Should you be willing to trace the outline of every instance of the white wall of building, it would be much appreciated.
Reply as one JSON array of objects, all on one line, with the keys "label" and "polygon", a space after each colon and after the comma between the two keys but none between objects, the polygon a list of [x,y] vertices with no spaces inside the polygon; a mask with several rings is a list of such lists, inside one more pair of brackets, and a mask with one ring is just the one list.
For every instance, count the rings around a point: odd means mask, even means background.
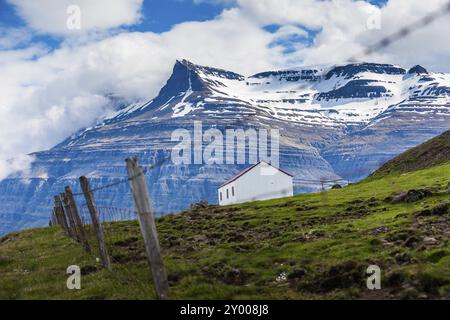
[{"label": "white wall of building", "polygon": [[[237,203],[238,197],[236,191],[236,187],[235,183],[236,181],[233,182],[219,189],[218,190],[218,194],[219,204],[222,205],[227,205],[235,203]],[[228,193],[227,195],[227,191],[228,189]]]},{"label": "white wall of building", "polygon": [[[272,199],[293,196],[293,178],[288,175],[264,162],[262,162],[244,174],[234,181],[218,189],[219,205],[227,205],[252,201]],[[220,195],[222,192],[222,199]],[[228,191],[228,198],[227,195],[227,189]]]}]

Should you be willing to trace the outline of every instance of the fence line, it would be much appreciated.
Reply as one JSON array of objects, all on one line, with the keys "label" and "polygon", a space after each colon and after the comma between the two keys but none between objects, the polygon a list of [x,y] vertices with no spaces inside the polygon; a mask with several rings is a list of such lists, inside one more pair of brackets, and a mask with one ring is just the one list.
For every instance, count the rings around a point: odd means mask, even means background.
[{"label": "fence line", "polygon": [[[104,185],[96,188],[90,189],[90,192],[94,192],[102,190],[108,189],[114,186],[127,183],[136,177],[127,177],[129,178],[120,179],[119,181]],[[147,166],[141,166],[143,172],[138,174],[147,174],[147,172],[153,169],[157,168],[161,166],[171,159],[170,156],[168,156],[153,165]],[[73,193],[74,196],[84,196],[84,192],[80,192],[78,193]]]},{"label": "fence line", "polygon": [[382,50],[390,46],[394,43],[410,35],[414,32],[420,29],[429,25],[438,19],[447,15],[450,11],[450,1],[445,4],[445,5],[434,11],[424,16],[420,19],[402,27],[395,32],[383,38],[376,43],[370,46],[359,55],[361,56],[356,55],[348,59],[348,61],[356,61],[364,58],[372,54]]},{"label": "fence line", "polygon": [[[150,197],[146,182],[145,175],[149,170],[159,167],[169,159],[168,157],[152,165],[141,168],[138,164],[137,158],[126,159],[128,178],[117,182],[91,189],[88,179],[80,176],[81,193],[73,193],[70,186],[66,186],[61,194],[54,196],[54,208],[50,216],[51,224],[61,226],[67,235],[82,245],[85,251],[90,254],[94,254],[93,247],[99,254],[102,266],[110,271],[116,279],[121,279],[121,275],[114,269],[118,268],[124,270],[129,276],[134,273],[120,262],[120,249],[115,259],[114,252],[117,246],[126,245],[128,240],[135,240],[134,236],[129,238],[125,232],[122,238],[118,238],[120,234],[110,222],[139,219],[139,224],[144,242],[145,251],[150,269],[156,293],[159,299],[170,299],[168,281],[160,251],[159,239],[156,230],[156,224],[150,204]],[[133,195],[136,211],[126,208],[119,208],[108,206],[96,206],[94,192],[110,188],[124,182],[129,182]],[[147,292],[149,286],[145,284],[134,275],[132,281],[136,281],[139,286]],[[76,203],[75,196],[83,196],[84,202],[81,206]]]},{"label": "fence line", "polygon": [[[126,160],[128,175],[128,179],[122,179],[120,183],[129,181],[135,205],[135,210],[127,208],[119,208],[112,206],[97,206],[95,196],[95,192],[111,188],[119,183],[109,184],[91,189],[88,178],[84,177],[79,178],[82,193],[73,193],[70,186],[66,186],[61,194],[54,196],[55,205],[50,216],[51,224],[61,226],[65,233],[84,248],[87,253],[95,257],[97,251],[100,258],[101,265],[109,271],[118,282],[125,283],[133,280],[146,294],[150,288],[149,284],[144,283],[133,271],[124,264],[121,246],[127,246],[130,240],[138,242],[136,237],[131,237],[125,232],[121,232],[120,225],[110,223],[112,222],[138,220],[142,236],[143,243],[141,248],[135,247],[136,251],[145,252],[156,293],[159,299],[170,299],[168,280],[160,250],[160,246],[145,176],[148,171],[161,165],[166,162],[167,158],[143,169],[139,166],[136,158]],[[301,179],[305,183],[336,183],[342,179],[323,180]],[[269,197],[275,193],[268,193],[262,197]],[[288,190],[283,190],[283,194],[288,195]],[[80,195],[84,196],[77,198],[78,202],[74,198]],[[131,259],[140,259],[140,255]],[[251,201],[255,199],[247,199]]]}]

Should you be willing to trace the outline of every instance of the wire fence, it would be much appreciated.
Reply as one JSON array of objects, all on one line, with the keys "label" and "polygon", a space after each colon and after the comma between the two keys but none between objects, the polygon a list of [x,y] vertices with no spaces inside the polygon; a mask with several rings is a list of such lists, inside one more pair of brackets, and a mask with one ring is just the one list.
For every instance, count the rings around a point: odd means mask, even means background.
[{"label": "wire fence", "polygon": [[[91,189],[87,177],[80,177],[80,188],[83,192],[73,193],[70,186],[66,186],[61,194],[55,196],[55,204],[51,217],[51,225],[59,225],[75,241],[81,244],[87,253],[88,253],[110,271],[115,281],[115,285],[132,285],[140,290],[142,297],[148,297],[153,289],[148,278],[137,271],[136,263],[147,260],[151,263],[149,245],[145,240],[151,229],[145,229],[146,218],[150,217],[150,221],[155,224],[150,204],[149,192],[146,186],[147,181],[146,176],[152,170],[160,167],[168,162],[171,158],[167,157],[153,165],[140,167],[134,172],[128,171],[128,177]],[[119,207],[110,204],[115,202],[108,194],[116,192],[119,184],[125,185],[121,188],[130,198],[134,198],[135,208]],[[257,198],[250,198],[244,201],[252,201],[277,197],[284,197],[292,195],[292,190],[283,189],[261,195]],[[325,180],[313,180],[299,179],[304,183],[316,184],[320,183],[323,187],[327,184],[336,184],[341,179]],[[143,199],[148,201],[148,207],[143,209],[139,213],[139,206]],[[146,185],[140,190],[133,189],[133,185],[139,181]],[[159,280],[155,280],[154,269],[151,271],[156,289]],[[158,297],[167,298],[169,293],[159,292]],[[159,256],[159,241],[155,233],[157,251]],[[162,281],[167,283],[167,277]]]},{"label": "wire fence", "polygon": [[[80,193],[73,193],[70,186],[66,186],[61,194],[54,196],[55,204],[51,217],[51,224],[60,226],[73,240],[81,244],[87,253],[91,254],[96,261],[101,262],[102,266],[108,269],[115,280],[115,285],[131,285],[140,289],[141,297],[148,298],[154,289],[157,296],[161,299],[169,299],[168,284],[160,252],[159,241],[156,230],[154,217],[145,176],[149,171],[162,165],[167,159],[150,166],[140,167],[136,158],[126,159],[127,164],[128,178],[91,189],[89,181],[86,177],[80,177]],[[117,207],[104,204],[112,201],[101,197],[116,188],[120,184],[128,184],[127,190],[129,196],[133,198],[135,205],[135,209]],[[136,268],[136,263],[147,260],[151,270],[149,274],[143,275]],[[147,276],[151,274],[153,278],[153,287]],[[139,223],[129,223],[139,219]],[[101,204],[97,206],[97,200]]]},{"label": "wire fence", "polygon": [[450,13],[450,1],[443,6],[435,10],[430,13],[425,15],[421,18],[411,23],[404,26],[393,33],[383,38],[379,41],[371,45],[367,48],[361,53],[357,55],[351,57],[346,61],[353,62],[358,61],[367,57],[386,48],[399,41],[409,36],[415,32],[431,24],[437,20],[445,16]]}]

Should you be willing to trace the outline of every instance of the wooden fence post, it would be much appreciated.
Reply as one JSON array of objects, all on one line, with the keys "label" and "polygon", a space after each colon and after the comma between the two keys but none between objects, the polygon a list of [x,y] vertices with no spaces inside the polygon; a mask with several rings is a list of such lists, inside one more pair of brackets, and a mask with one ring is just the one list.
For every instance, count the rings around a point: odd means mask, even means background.
[{"label": "wooden fence post", "polygon": [[53,208],[52,211],[50,218],[52,228],[54,226],[55,226],[59,225],[58,224],[56,220],[55,212],[55,208]]},{"label": "wooden fence post", "polygon": [[70,186],[66,186],[65,189],[65,193],[68,200],[69,206],[77,228],[78,232],[78,237],[80,240],[86,252],[90,253],[91,249],[88,240],[78,209],[71,189]]},{"label": "wooden fence post", "polygon": [[138,213],[140,226],[144,241],[148,260],[153,277],[157,295],[159,299],[169,299],[169,288],[166,274],[160,251],[160,247],[154,217],[151,208],[150,198],[144,174],[142,170],[138,165],[137,158],[128,158],[126,161],[127,169],[136,210]]},{"label": "wooden fence post", "polygon": [[61,200],[60,196],[54,196],[56,212],[59,220],[59,222],[62,227],[66,233],[67,234],[70,236],[71,236],[71,232],[69,227],[68,226],[67,220],[65,216],[64,211]]},{"label": "wooden fence post", "polygon": [[56,208],[54,208],[52,212],[52,216],[54,225],[57,226],[59,225],[56,213]]},{"label": "wooden fence post", "polygon": [[61,225],[58,220],[57,212],[56,207],[53,209],[53,216],[55,223],[56,226],[61,226]]},{"label": "wooden fence post", "polygon": [[56,204],[56,201],[54,201],[55,205],[53,211],[54,209],[55,217],[56,217],[57,225],[63,228],[63,224],[60,216],[58,208]]},{"label": "wooden fence post", "polygon": [[107,247],[105,242],[103,228],[99,220],[99,216],[96,208],[94,199],[93,194],[90,187],[88,179],[83,176],[79,178],[81,186],[91,218],[93,227],[95,232],[97,241],[99,246],[99,250],[102,263],[104,267],[111,271],[112,267]]},{"label": "wooden fence post", "polygon": [[68,218],[69,223],[69,227],[72,238],[78,242],[81,242],[80,239],[75,222],[70,206],[69,201],[67,195],[63,192],[62,194],[61,192],[61,197],[64,204],[64,206],[65,212]]}]

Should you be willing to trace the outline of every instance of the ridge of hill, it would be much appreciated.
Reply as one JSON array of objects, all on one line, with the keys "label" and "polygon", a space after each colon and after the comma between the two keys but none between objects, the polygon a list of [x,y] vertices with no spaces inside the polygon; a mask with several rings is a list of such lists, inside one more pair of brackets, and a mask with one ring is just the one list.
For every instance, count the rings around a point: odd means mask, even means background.
[{"label": "ridge of hill", "polygon": [[450,162],[450,131],[448,131],[419,145],[403,153],[391,160],[387,162],[380,168],[373,173],[370,177],[380,177],[395,173],[402,173],[414,171],[431,167],[448,162]]}]

